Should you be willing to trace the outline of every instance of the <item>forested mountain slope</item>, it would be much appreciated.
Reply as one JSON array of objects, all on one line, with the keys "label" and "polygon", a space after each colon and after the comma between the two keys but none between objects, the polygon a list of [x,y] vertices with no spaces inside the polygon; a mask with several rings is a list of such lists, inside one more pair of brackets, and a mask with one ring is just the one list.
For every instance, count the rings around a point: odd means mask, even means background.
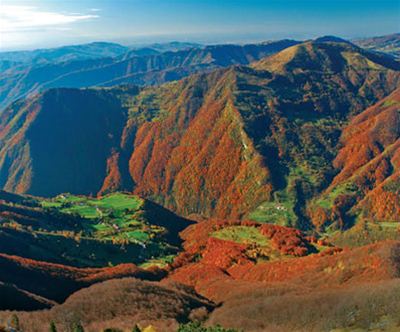
[{"label": "forested mountain slope", "polygon": [[[15,103],[4,112],[0,124],[2,143],[0,154],[0,180],[2,187],[9,190],[47,196],[62,192],[88,194],[105,193],[116,190],[129,190],[155,201],[181,214],[226,217],[246,217],[305,228],[309,227],[310,213],[305,206],[328,188],[338,171],[342,131],[350,119],[395,90],[400,83],[400,64],[390,57],[367,52],[350,43],[332,38],[325,38],[296,45],[248,66],[236,66],[191,76],[183,80],[159,86],[139,89],[134,87],[78,90],[61,89],[49,91],[32,99]],[[320,222],[310,216],[316,225]]]}]

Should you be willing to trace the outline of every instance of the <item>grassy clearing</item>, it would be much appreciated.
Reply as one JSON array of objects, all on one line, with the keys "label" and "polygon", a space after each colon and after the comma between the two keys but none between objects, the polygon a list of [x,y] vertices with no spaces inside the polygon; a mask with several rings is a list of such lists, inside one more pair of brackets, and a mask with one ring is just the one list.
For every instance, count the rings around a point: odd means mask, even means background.
[{"label": "grassy clearing", "polygon": [[321,180],[321,174],[318,173],[324,168],[323,163],[325,162],[323,157],[313,156],[307,158],[307,162],[302,161],[294,162],[289,169],[289,172],[286,177],[286,182],[287,184],[285,189],[275,192],[273,200],[264,202],[248,215],[248,219],[260,222],[273,223],[278,225],[294,227],[298,226],[299,218],[295,211],[298,203],[302,198],[297,196],[301,194],[297,188],[315,188]]},{"label": "grassy clearing", "polygon": [[245,244],[256,244],[260,246],[265,246],[269,245],[268,239],[260,233],[258,229],[253,227],[239,226],[230,226],[217,231],[212,234],[213,237],[238,243]]},{"label": "grassy clearing", "polygon": [[133,231],[130,231],[125,233],[128,239],[133,239],[137,241],[145,242],[149,240],[150,236],[149,233],[146,232],[142,230],[137,230]]},{"label": "grassy clearing", "polygon": [[[176,252],[177,248],[168,244],[165,238],[167,231],[165,227],[156,224],[156,220],[151,219],[146,211],[144,200],[136,196],[123,193],[114,193],[103,197],[95,198],[63,194],[51,199],[37,200],[43,209],[67,220],[74,219],[81,227],[79,232],[72,231],[66,232],[61,229],[63,223],[55,227],[50,224],[41,231],[41,236],[53,237],[51,235],[66,236],[81,243],[89,243],[93,248],[88,250],[85,246],[81,247],[85,253],[81,255],[89,257],[96,261],[105,262],[108,256],[101,252],[103,246],[110,250],[109,262],[113,264],[121,261],[114,255],[118,252],[124,252],[117,255],[124,257],[129,253],[133,254],[130,261],[139,262],[145,262],[149,259],[156,259]],[[87,264],[88,260],[79,264]],[[38,233],[40,230],[32,230]],[[91,252],[86,255],[87,250]],[[163,260],[160,258],[160,265]]]},{"label": "grassy clearing", "polygon": [[383,229],[386,228],[400,230],[400,223],[398,222],[379,222],[379,227],[380,225]]},{"label": "grassy clearing", "polygon": [[294,209],[297,198],[293,190],[295,181],[300,177],[306,179],[304,168],[292,168],[286,180],[288,184],[285,189],[274,193],[274,200],[264,202],[260,205],[252,212],[248,216],[249,219],[259,222],[271,223],[284,226],[291,226],[295,225],[298,219]]},{"label": "grassy clearing", "polygon": [[60,208],[62,207],[62,203],[61,202],[53,201],[42,201],[41,203],[42,207],[47,208]]},{"label": "grassy clearing", "polygon": [[337,197],[341,195],[350,195],[355,194],[357,190],[356,186],[353,183],[349,182],[337,186],[331,191],[318,200],[317,200],[316,204],[326,209],[328,209],[332,208],[334,204]]},{"label": "grassy clearing", "polygon": [[86,231],[94,237],[99,239],[135,242],[145,242],[150,239],[152,233],[156,234],[159,229],[146,227],[146,224],[140,213],[144,203],[139,197],[122,193],[115,193],[99,198],[93,198],[77,196],[66,194],[60,195],[50,200],[44,200],[40,202],[43,208],[56,208],[62,213],[76,215],[86,219],[85,227]]},{"label": "grassy clearing", "polygon": [[270,202],[266,201],[268,202],[264,202],[251,213],[249,215],[249,219],[259,222],[272,223],[280,225],[289,225],[296,217],[293,211],[293,205],[288,201],[278,202],[272,201],[274,202]]},{"label": "grassy clearing", "polygon": [[152,259],[149,260],[144,263],[139,265],[142,268],[147,268],[155,266],[162,268],[167,266],[168,264],[172,263],[175,257],[175,255],[168,255],[166,256],[160,257]]},{"label": "grassy clearing", "polygon": [[94,203],[99,207],[106,208],[110,208],[116,210],[123,210],[127,209],[132,210],[137,210],[141,208],[143,204],[143,200],[136,196],[128,195],[121,193],[114,193],[116,194],[111,194],[94,201]]},{"label": "grassy clearing", "polygon": [[94,206],[82,205],[74,205],[74,206],[67,208],[61,209],[62,212],[69,214],[77,214],[84,218],[90,219],[94,219],[102,217],[101,216],[101,215],[96,209]]}]

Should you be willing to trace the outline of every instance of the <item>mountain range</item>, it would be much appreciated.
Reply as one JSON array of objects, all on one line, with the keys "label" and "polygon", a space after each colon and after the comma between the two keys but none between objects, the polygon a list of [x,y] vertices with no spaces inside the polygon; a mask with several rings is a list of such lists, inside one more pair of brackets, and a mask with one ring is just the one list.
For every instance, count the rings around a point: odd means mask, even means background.
[{"label": "mountain range", "polygon": [[[330,209],[352,183],[339,182],[344,176],[335,174],[341,169],[345,172],[352,160],[344,157],[348,142],[344,142],[352,125],[349,120],[372,106],[395,90],[400,80],[400,65],[391,57],[365,51],[349,43],[319,39],[292,46],[248,66],[236,66],[195,75],[182,80],[155,87],[142,88],[131,86],[113,88],[69,89],[52,89],[28,99],[14,103],[2,113],[0,123],[0,184],[5,190],[42,196],[53,196],[63,192],[93,195],[119,190],[133,191],[185,216],[200,215],[206,217],[237,218],[253,216],[269,218],[268,212],[283,204],[287,213],[276,217],[279,223],[304,227],[311,214],[303,207],[314,206],[311,219],[316,226],[327,204]],[[391,136],[389,141],[378,143],[380,152],[386,154],[385,148],[398,138],[395,121],[392,129],[387,129]],[[387,165],[379,182],[391,176],[396,167]],[[364,194],[375,185],[370,178],[370,183],[360,188]],[[396,108],[395,93],[385,102]],[[341,214],[330,221],[346,222]]]},{"label": "mountain range", "polygon": [[[148,324],[158,331],[190,331],[192,324],[218,325],[245,331],[313,331],[395,329],[399,326],[400,264],[399,235],[400,207],[400,61],[386,45],[399,35],[352,42],[331,35],[303,42],[288,40],[248,45],[223,45],[171,44],[124,50],[110,44],[103,53],[96,51],[97,44],[90,44],[83,53],[65,47],[60,54],[53,50],[37,55],[21,54],[21,63],[2,71],[0,126],[0,247],[0,273],[1,309],[30,310],[52,308],[48,311],[16,312],[25,330],[44,331],[51,321],[66,331],[78,323],[95,332],[112,326],[126,330],[138,323],[143,331]],[[11,314],[0,311],[0,326]]]},{"label": "mountain range", "polygon": [[[107,86],[130,83],[142,85],[153,85],[178,79],[199,71],[204,71],[236,64],[245,64],[281,50],[297,42],[289,40],[268,43],[242,46],[232,45],[221,45],[207,46],[203,48],[196,47],[192,48],[180,47],[180,44],[164,45],[164,49],[159,45],[155,45],[155,48],[128,49],[114,44],[90,44],[77,47],[80,53],[75,52],[75,47],[69,47],[47,51],[41,51],[36,55],[29,51],[28,54],[17,52],[17,56],[7,53],[3,53],[4,62],[0,60],[1,73],[0,78],[0,107],[2,108],[17,99],[52,87],[72,87]],[[10,63],[10,59],[19,59],[23,61]],[[23,62],[24,56],[29,62]],[[95,52],[100,48],[103,52]],[[53,61],[45,61],[46,57]]]},{"label": "mountain range", "polygon": [[400,36],[399,32],[394,34],[389,35],[367,38],[362,38],[353,41],[361,47],[374,51],[387,53],[399,57],[400,55]]}]

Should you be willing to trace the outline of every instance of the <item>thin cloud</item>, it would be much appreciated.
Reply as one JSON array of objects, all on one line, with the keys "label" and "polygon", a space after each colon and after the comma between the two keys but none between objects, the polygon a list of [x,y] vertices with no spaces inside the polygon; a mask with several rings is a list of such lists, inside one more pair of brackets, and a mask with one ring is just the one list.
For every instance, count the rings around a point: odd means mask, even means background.
[{"label": "thin cloud", "polygon": [[54,27],[62,25],[70,24],[75,22],[98,18],[100,16],[92,14],[88,15],[82,14],[69,14],[45,11],[40,10],[36,7],[31,6],[11,5],[0,5],[0,32],[13,32],[34,30],[38,28]]}]

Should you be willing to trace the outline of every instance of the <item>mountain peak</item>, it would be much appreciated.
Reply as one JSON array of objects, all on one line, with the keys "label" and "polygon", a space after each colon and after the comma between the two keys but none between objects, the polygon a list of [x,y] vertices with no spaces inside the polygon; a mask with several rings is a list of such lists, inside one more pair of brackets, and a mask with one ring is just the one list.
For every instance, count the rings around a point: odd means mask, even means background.
[{"label": "mountain peak", "polygon": [[335,43],[343,43],[352,44],[352,43],[346,40],[336,36],[327,35],[325,36],[319,37],[314,40],[313,42],[318,43],[334,42]]},{"label": "mountain peak", "polygon": [[300,44],[289,47],[273,55],[267,57],[253,64],[253,68],[264,70],[279,72],[284,72],[296,70],[316,70],[320,72],[335,72],[343,70],[347,66],[360,66],[364,68],[379,68],[383,67],[395,70],[399,70],[400,65],[391,55],[378,54],[362,49],[348,41],[334,36],[324,36],[314,40],[306,41]]}]

